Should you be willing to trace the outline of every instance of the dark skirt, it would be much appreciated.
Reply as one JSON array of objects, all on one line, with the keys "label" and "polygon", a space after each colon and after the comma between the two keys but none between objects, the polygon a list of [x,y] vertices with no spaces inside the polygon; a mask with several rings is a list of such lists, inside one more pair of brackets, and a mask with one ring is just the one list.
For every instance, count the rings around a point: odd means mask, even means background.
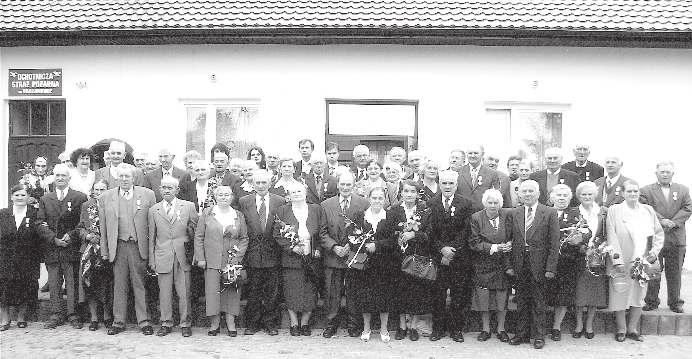
[{"label": "dark skirt", "polygon": [[419,315],[432,313],[433,293],[435,292],[434,287],[435,282],[427,280],[416,278],[399,270],[398,276],[396,293],[397,311],[403,314]]},{"label": "dark skirt", "polygon": [[83,277],[81,268],[79,275],[79,286],[78,291],[80,303],[95,300],[104,303],[112,304],[113,298],[113,273],[111,263],[105,263],[104,267],[94,271],[89,281],[90,285],[87,286]]},{"label": "dark skirt", "polygon": [[24,304],[31,306],[37,301],[38,293],[38,282],[36,276],[31,275],[15,278],[0,278],[0,304],[4,306],[18,306]]},{"label": "dark skirt", "polygon": [[558,260],[557,272],[555,278],[548,281],[548,289],[547,304],[551,306],[573,306],[575,303],[577,280],[580,271],[580,265],[584,265],[583,259],[571,258],[560,256]]},{"label": "dark skirt", "polygon": [[346,282],[346,295],[349,308],[351,308],[357,313],[379,313],[388,312],[396,310],[395,294],[397,287],[398,272],[391,266],[375,266],[361,270],[351,269],[347,271]]},{"label": "dark skirt", "polygon": [[316,306],[317,298],[317,292],[316,285],[310,280],[309,280],[304,268],[282,268],[283,289],[283,293],[287,308],[288,309],[295,312],[312,312]]},{"label": "dark skirt", "polygon": [[608,276],[606,275],[595,276],[584,269],[579,274],[576,286],[576,292],[575,305],[580,307],[587,306],[593,306],[599,308],[603,308],[607,307],[608,285]]}]

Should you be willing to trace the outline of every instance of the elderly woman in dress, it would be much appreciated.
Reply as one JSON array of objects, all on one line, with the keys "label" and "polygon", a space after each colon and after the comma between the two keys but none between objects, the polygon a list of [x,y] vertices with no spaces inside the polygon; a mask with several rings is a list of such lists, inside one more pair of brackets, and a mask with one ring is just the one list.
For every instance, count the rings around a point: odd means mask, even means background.
[{"label": "elderly woman in dress", "polygon": [[91,169],[91,165],[94,159],[94,154],[92,150],[85,148],[79,148],[71,153],[70,160],[74,167],[71,172],[69,187],[72,189],[79,191],[89,196],[95,179],[95,172]]},{"label": "elderly woman in dress", "polygon": [[422,170],[421,189],[422,187],[421,199],[426,202],[430,199],[434,197],[439,191],[438,179],[439,165],[434,161],[428,160],[421,166]]},{"label": "elderly woman in dress", "polygon": [[580,222],[581,216],[578,207],[568,208],[572,197],[572,190],[566,184],[558,184],[552,188],[550,195],[551,202],[557,211],[560,228],[560,245],[556,276],[548,282],[547,304],[554,307],[553,327],[550,336],[553,341],[561,341],[561,325],[568,308],[575,304],[577,277],[584,263],[582,252],[583,243],[589,239],[591,234],[585,222]]},{"label": "elderly woman in dress", "polygon": [[[573,338],[579,338],[583,335],[588,339],[593,339],[594,333],[593,322],[597,308],[605,308],[607,304],[607,278],[604,273],[593,273],[588,268],[583,256],[577,280],[575,303],[576,320]],[[605,215],[594,199],[599,188],[591,181],[580,182],[576,189],[576,194],[580,202],[579,211],[591,231],[591,235],[585,247],[591,249],[596,248],[605,241]],[[587,311],[586,321],[583,320],[585,306]]]},{"label": "elderly woman in dress", "polygon": [[[108,264],[105,260],[99,268],[93,266],[98,261],[92,254],[100,255],[100,236],[98,205],[97,200],[100,195],[108,189],[108,184],[105,180],[101,179],[95,182],[91,190],[90,199],[82,205],[79,225],[78,223],[79,236],[82,242],[80,249],[82,255],[80,264],[78,293],[80,303],[87,302],[91,318],[88,329],[93,332],[99,328],[98,315],[98,304],[102,305],[105,327],[110,328],[112,324],[113,286],[112,269],[107,268]],[[92,267],[87,270],[85,279],[85,266]]]},{"label": "elderly woman in dress", "polygon": [[518,165],[518,178],[514,180],[510,183],[510,194],[512,202],[512,207],[516,207],[521,205],[519,195],[519,189],[520,185],[523,181],[528,180],[533,170],[533,164],[528,160],[521,160]]},{"label": "elderly woman in dress", "polygon": [[12,207],[0,209],[0,331],[8,330],[10,326],[9,308],[14,305],[17,310],[17,328],[27,328],[26,315],[28,306],[37,300],[40,258],[43,244],[36,231],[36,220],[37,210],[28,204],[29,195],[25,186],[19,183],[10,188]]},{"label": "elderly woman in dress", "polygon": [[480,312],[482,317],[482,330],[477,339],[484,342],[490,338],[490,310],[496,311],[497,331],[497,338],[503,342],[509,342],[509,337],[504,327],[507,301],[510,284],[506,273],[510,268],[510,254],[513,244],[507,240],[505,226],[507,219],[508,210],[503,209],[503,197],[501,192],[495,189],[488,189],[483,193],[482,200],[484,209],[471,215],[471,236],[469,240],[469,246],[476,254],[473,264],[474,270],[474,290],[471,309]]},{"label": "elderly woman in dress", "polygon": [[[640,192],[638,183],[631,179],[623,182],[624,202],[610,206],[607,213],[607,233],[608,243],[613,249],[612,260],[610,266],[611,278],[609,288],[609,310],[614,311],[617,329],[615,336],[616,341],[621,342],[628,338],[638,341],[642,341],[638,328],[647,289],[647,282],[641,283],[636,279],[631,278],[630,274],[633,264],[637,259],[642,261],[646,264],[654,263],[662,247],[664,239],[664,232],[655,211],[651,206],[639,203]],[[629,309],[629,321],[626,317],[626,309]]]},{"label": "elderly woman in dress", "polygon": [[214,336],[219,335],[220,327],[220,313],[226,313],[226,323],[229,336],[234,337],[238,335],[235,325],[235,317],[240,313],[240,300],[241,290],[239,285],[233,285],[222,290],[220,282],[221,278],[221,270],[228,265],[233,266],[242,264],[248,244],[248,238],[246,224],[243,214],[230,206],[233,199],[233,194],[231,188],[227,186],[219,186],[214,190],[215,205],[204,210],[199,219],[195,234],[194,260],[200,268],[204,269],[206,309],[206,314],[210,319],[210,328],[207,335]]},{"label": "elderly woman in dress", "polygon": [[302,183],[294,178],[295,168],[293,164],[293,159],[285,158],[280,160],[279,170],[281,175],[274,185],[270,188],[269,192],[280,196],[286,199],[287,202],[291,202],[290,201],[287,188],[293,185]]},{"label": "elderly woman in dress", "polygon": [[311,336],[309,321],[317,301],[317,287],[319,280],[316,270],[315,262],[319,257],[320,232],[322,220],[322,210],[319,204],[307,204],[306,199],[306,187],[299,183],[289,184],[287,189],[291,203],[278,208],[276,214],[277,218],[284,223],[293,227],[297,239],[293,241],[284,234],[280,233],[282,228],[278,221],[275,225],[274,238],[282,249],[281,259],[283,286],[283,291],[290,320],[290,335],[295,336]]}]

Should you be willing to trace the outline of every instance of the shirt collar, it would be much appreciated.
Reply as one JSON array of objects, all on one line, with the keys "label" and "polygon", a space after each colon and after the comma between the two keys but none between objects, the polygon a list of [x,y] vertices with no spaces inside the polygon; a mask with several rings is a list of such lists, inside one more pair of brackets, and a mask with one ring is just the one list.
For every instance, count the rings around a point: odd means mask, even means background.
[{"label": "shirt collar", "polygon": [[575,160],[575,166],[579,168],[585,168],[588,164],[588,160],[583,163],[585,164],[581,165],[578,162],[578,161]]},{"label": "shirt collar", "polygon": [[661,188],[671,188],[672,184],[673,183],[670,183],[666,185],[663,184],[659,182],[658,183]]},{"label": "shirt collar", "polygon": [[621,175],[618,172],[618,175],[612,178],[611,178],[606,175],[606,181],[610,180],[611,184],[612,185],[613,185],[618,182]]},{"label": "shirt collar", "polygon": [[525,216],[528,211],[528,208],[532,208],[532,211],[534,214],[535,215],[537,209],[538,203],[537,201],[535,204],[529,207],[530,206],[524,206],[525,208]]},{"label": "shirt collar", "polygon": [[[128,191],[128,195],[127,199],[133,198],[132,197],[134,188],[133,187],[126,191]],[[124,190],[121,188],[119,188],[119,194],[121,197],[125,195],[125,190]]]},{"label": "shirt collar", "polygon": [[262,198],[264,198],[266,206],[269,202],[269,193],[268,193],[263,196],[261,196],[258,194],[257,193],[255,197],[256,199],[256,203],[258,207],[261,203]]},{"label": "shirt collar", "polygon": [[[175,208],[177,202],[177,198],[175,196],[172,201],[171,200],[170,204]],[[164,199],[163,201],[164,201],[167,206],[169,204],[169,202]]]},{"label": "shirt collar", "polygon": [[350,202],[350,201],[352,197],[352,195],[347,196],[349,197],[343,197],[340,193],[339,198],[339,203],[343,202],[345,200],[349,202]]},{"label": "shirt collar", "polygon": [[[449,198],[449,203],[451,204],[453,202],[454,198],[455,195],[453,193]],[[442,202],[443,206],[446,200],[446,198],[443,193],[442,196]]]},{"label": "shirt collar", "polygon": [[548,175],[559,175],[559,174],[561,170],[561,168],[558,169],[554,172],[552,172],[548,169],[546,169]]}]

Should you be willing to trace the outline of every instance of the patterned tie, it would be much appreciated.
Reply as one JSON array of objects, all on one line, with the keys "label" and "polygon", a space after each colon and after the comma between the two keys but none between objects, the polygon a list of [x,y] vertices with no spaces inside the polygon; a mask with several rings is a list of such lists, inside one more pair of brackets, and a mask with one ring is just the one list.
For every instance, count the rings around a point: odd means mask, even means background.
[{"label": "patterned tie", "polygon": [[358,177],[357,180],[359,181],[365,178],[364,174],[365,170],[361,168],[362,169],[359,169]]},{"label": "patterned tie", "polygon": [[348,208],[348,199],[344,198],[341,201],[341,208],[343,213],[345,214]]},{"label": "patterned tie", "polygon": [[267,216],[266,215],[267,211],[266,207],[265,198],[261,196],[261,201],[260,206],[258,212],[260,221],[260,225],[263,230],[266,229]]},{"label": "patterned tie", "polygon": [[533,208],[532,207],[528,207],[528,210],[526,215],[525,224],[525,231],[529,231],[528,230],[532,225],[534,218]]},{"label": "patterned tie", "polygon": [[445,197],[444,202],[445,213],[448,213],[450,209],[450,199],[447,197]]},{"label": "patterned tie", "polygon": [[607,201],[608,196],[608,192],[610,189],[612,185],[612,183],[610,179],[608,177],[606,180],[606,186],[603,191],[603,197],[602,202],[605,204]]},{"label": "patterned tie", "polygon": [[322,176],[320,175],[316,175],[315,178],[315,184],[318,196],[319,197],[321,198],[322,194]]},{"label": "patterned tie", "polygon": [[173,223],[175,219],[173,207],[173,204],[170,202],[166,202],[166,206],[167,208],[166,212],[170,223]]},{"label": "patterned tie", "polygon": [[472,187],[475,187],[477,183],[477,179],[478,173],[477,169],[471,169],[472,185]]}]

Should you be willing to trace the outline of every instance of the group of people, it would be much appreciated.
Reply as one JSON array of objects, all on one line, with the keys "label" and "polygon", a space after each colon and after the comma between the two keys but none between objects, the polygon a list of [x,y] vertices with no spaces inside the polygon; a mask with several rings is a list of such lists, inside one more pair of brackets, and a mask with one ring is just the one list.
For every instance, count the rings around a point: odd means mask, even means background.
[{"label": "group of people", "polygon": [[[531,342],[537,350],[545,346],[545,337],[560,341],[563,317],[572,309],[577,319],[571,336],[593,339],[595,311],[606,308],[616,313],[616,341],[643,340],[638,331],[641,312],[659,306],[660,270],[664,269],[668,286],[668,307],[681,313],[680,274],[685,252],[685,223],[692,211],[688,188],[672,181],[675,166],[669,161],[656,164],[656,182],[645,187],[621,174],[622,160],[607,156],[603,167],[588,160],[589,146],[574,147],[575,161],[564,163],[560,149],[545,150],[545,169],[536,171],[532,162],[513,155],[507,161],[508,174],[498,170],[499,158],[486,155],[481,145],[451,151],[447,169],[416,151],[392,148],[383,164],[372,158],[366,145],[355,146],[351,166],[339,165],[339,145],[329,142],[324,155],[314,153],[314,143],[308,139],[299,141],[299,162],[253,146],[245,159],[232,158],[228,147],[217,143],[210,152],[211,164],[193,150],[184,155],[185,170],[173,166],[174,154],[167,150],[159,151],[159,167],[124,164],[125,145],[114,140],[105,154],[106,166],[93,170],[96,156],[87,148],[75,150],[64,163],[55,164],[49,177],[45,157],[36,158],[35,168],[10,189],[12,206],[0,211],[0,330],[10,329],[9,306],[17,306],[17,327],[26,327],[27,306],[37,297],[40,262],[47,266],[52,315],[45,328],[54,328],[68,321],[75,328],[82,328],[76,305],[87,302],[90,314],[89,330],[98,330],[101,317],[111,336],[125,330],[129,289],[132,285],[136,318],[143,335],[154,334],[147,308],[146,276],[155,276],[159,289],[160,326],[156,335],[167,336],[175,325],[172,308],[176,291],[181,336],[191,336],[191,303],[203,295],[210,324],[208,336],[219,335],[223,321],[229,336],[238,336],[235,319],[240,313],[241,292],[246,291],[245,336],[261,331],[277,336],[280,323],[280,302],[284,302],[290,318],[290,336],[311,335],[311,317],[320,297],[329,322],[321,335],[332,338],[344,326],[350,336],[369,341],[376,323],[382,341],[390,341],[389,314],[399,315],[395,339],[417,341],[420,316],[432,314],[432,342],[448,336],[461,343],[470,311],[481,312],[482,328],[478,341],[491,339],[491,311],[496,315],[496,339],[514,345]],[[515,291],[517,326],[511,339],[505,328],[508,300]],[[553,307],[553,328],[545,329],[547,307]],[[67,293],[67,312],[63,311],[63,284]]]}]

